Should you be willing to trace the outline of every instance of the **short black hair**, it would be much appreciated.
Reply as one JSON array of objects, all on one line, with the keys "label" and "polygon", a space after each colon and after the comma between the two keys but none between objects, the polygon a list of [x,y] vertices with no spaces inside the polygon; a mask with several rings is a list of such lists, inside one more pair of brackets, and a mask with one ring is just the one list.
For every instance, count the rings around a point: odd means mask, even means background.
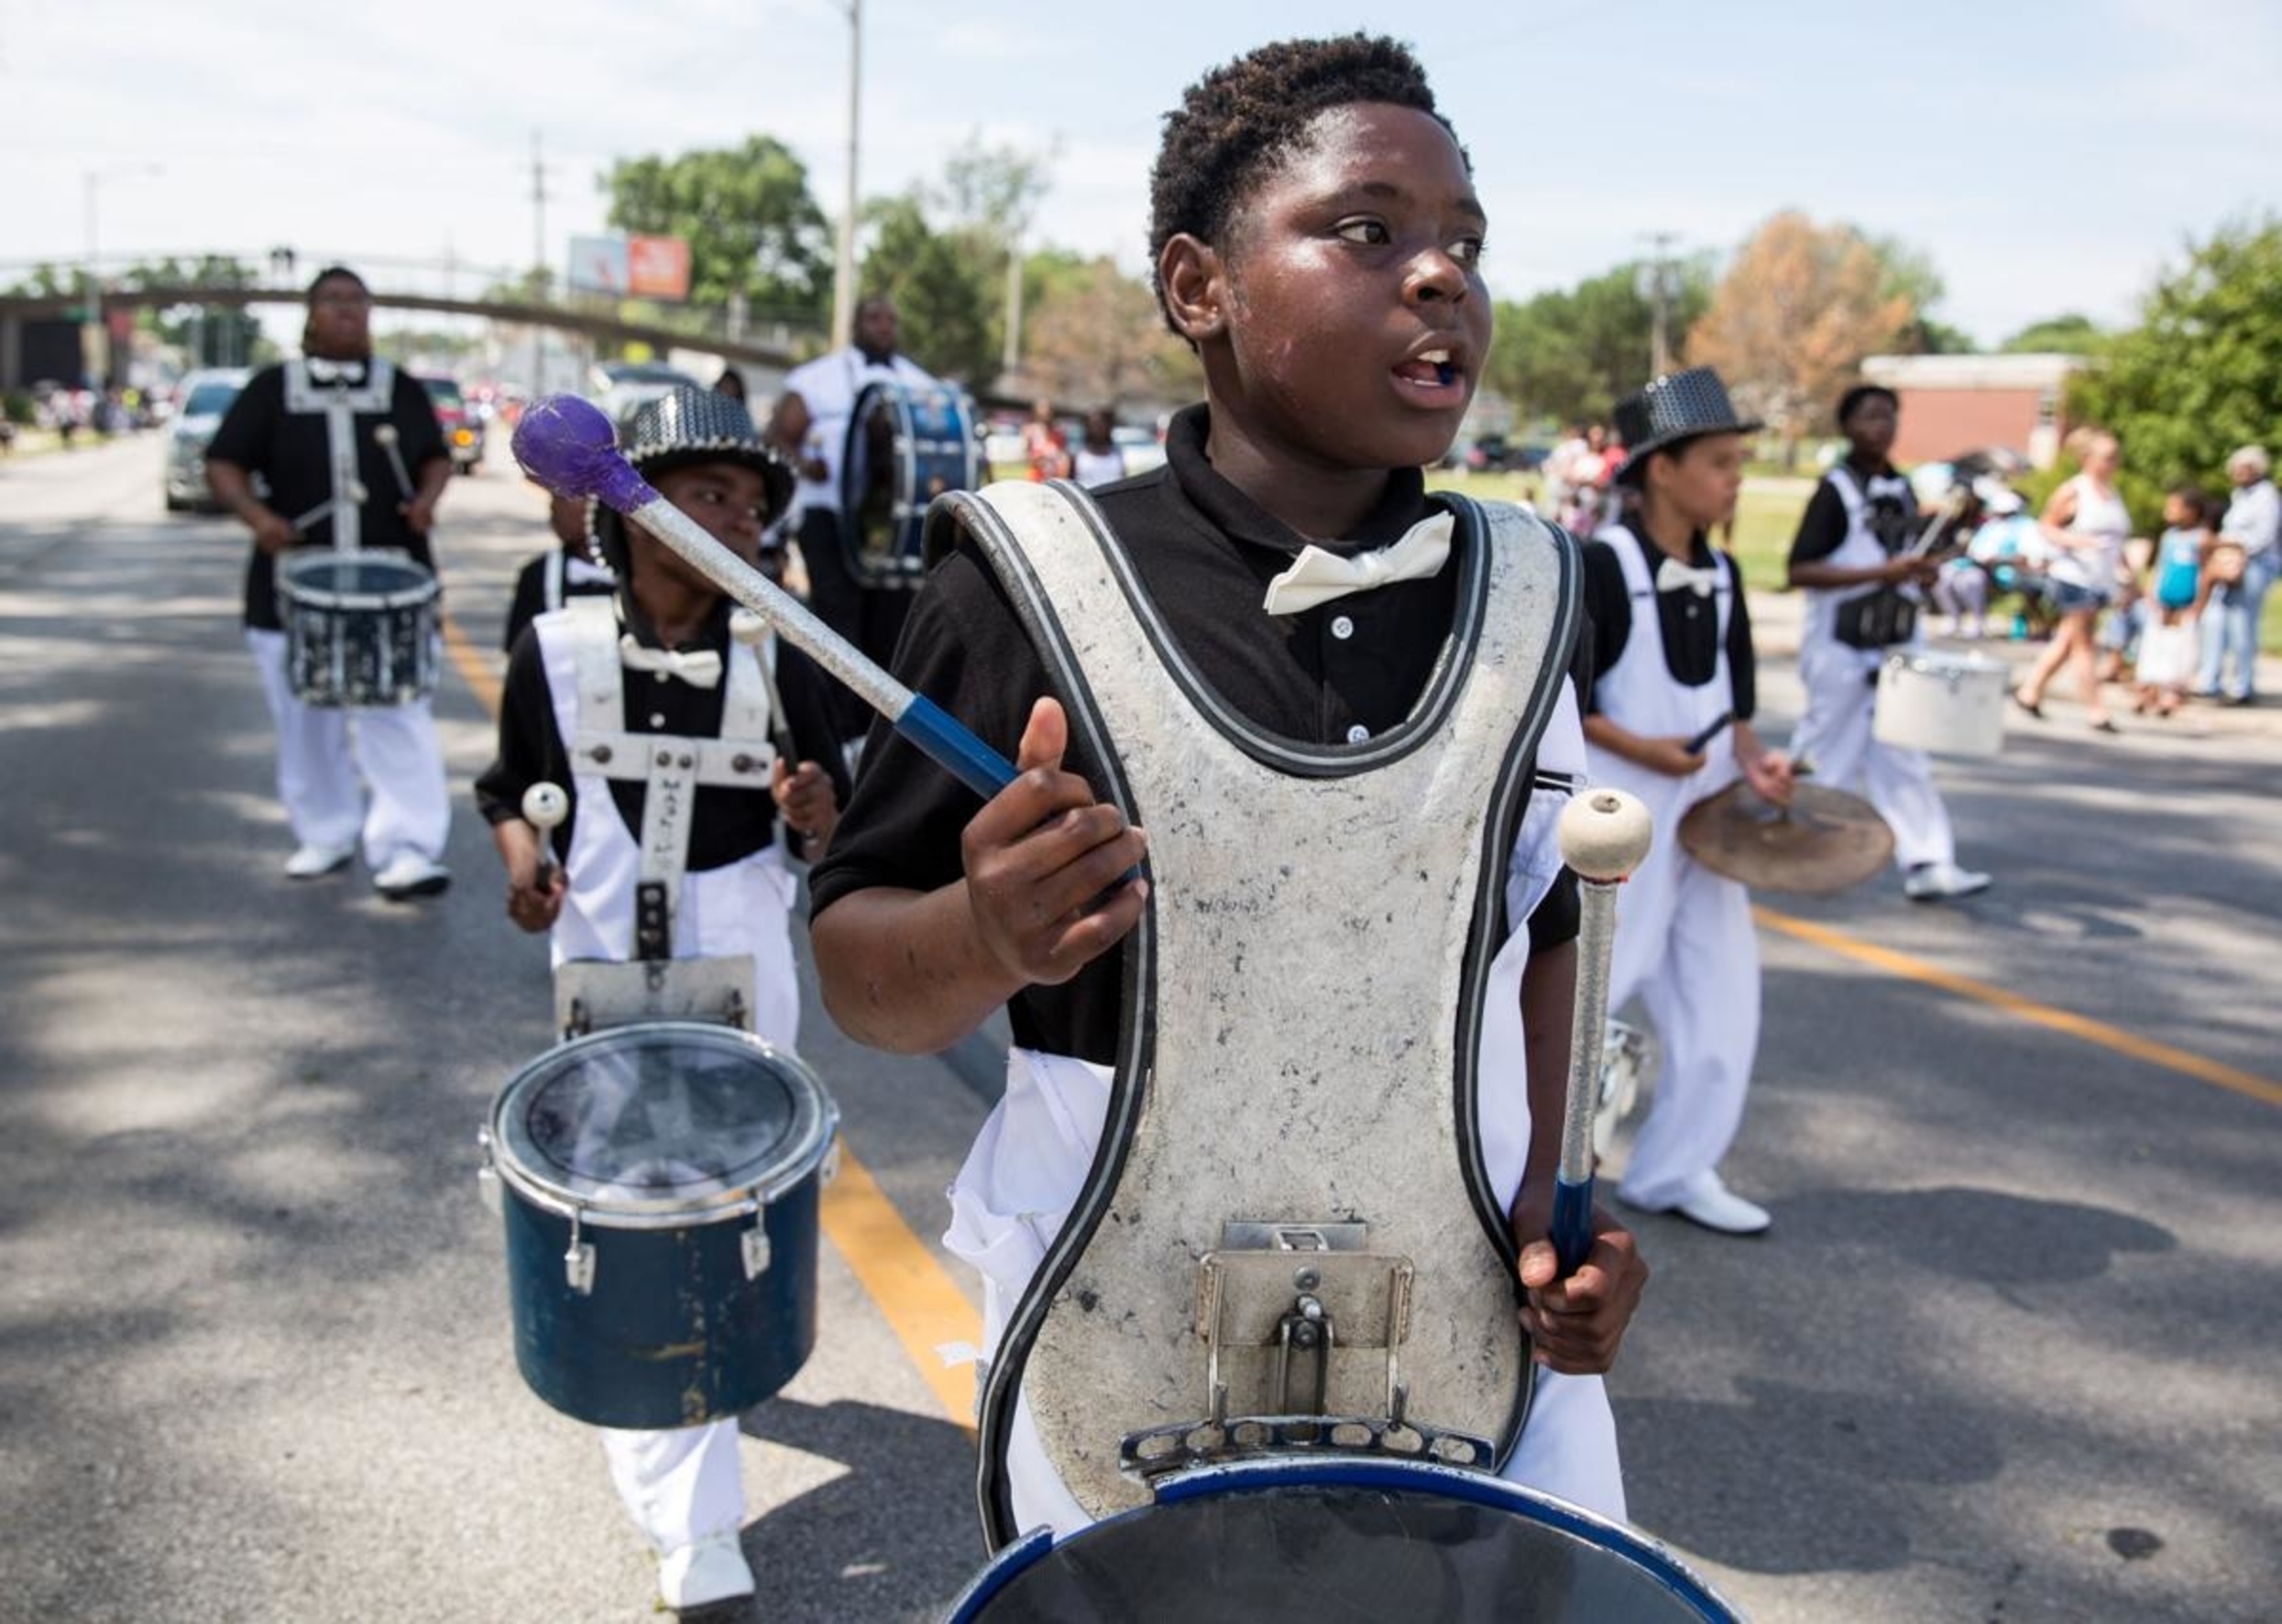
[{"label": "short black hair", "polygon": [[1411,108],[1435,118],[1455,138],[1449,122],[1439,114],[1423,70],[1402,42],[1359,33],[1333,38],[1283,41],[1263,46],[1207,73],[1185,91],[1179,106],[1165,115],[1162,143],[1151,177],[1150,279],[1168,326],[1173,325],[1157,268],[1167,242],[1181,233],[1218,247],[1246,189],[1278,159],[1302,146],[1314,117],[1330,108],[1360,104],[1385,104]]},{"label": "short black hair", "polygon": [[1893,389],[1876,383],[1861,383],[1849,388],[1841,397],[1835,414],[1837,423],[1842,431],[1858,408],[1872,398],[1882,398],[1898,411],[1900,403],[1898,394]]},{"label": "short black hair", "polygon": [[330,265],[320,270],[310,282],[305,290],[305,301],[311,307],[314,306],[319,290],[329,281],[346,280],[352,282],[360,290],[368,293],[369,290],[363,278],[357,272],[343,265]]}]

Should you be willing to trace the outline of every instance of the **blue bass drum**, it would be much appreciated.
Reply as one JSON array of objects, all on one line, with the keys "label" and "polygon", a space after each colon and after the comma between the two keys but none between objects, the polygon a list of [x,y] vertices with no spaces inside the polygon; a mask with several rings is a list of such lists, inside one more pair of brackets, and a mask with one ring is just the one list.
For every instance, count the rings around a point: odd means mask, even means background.
[{"label": "blue bass drum", "polygon": [[278,605],[287,641],[286,675],[291,691],[303,704],[326,707],[396,707],[433,696],[438,678],[438,586],[433,573],[401,551],[383,549],[352,552],[311,548],[286,553],[277,565]]},{"label": "blue bass drum", "polygon": [[1479,1473],[1430,1463],[1312,1457],[1252,1461],[1199,1468],[1160,1480],[1153,1505],[1120,1514],[1057,1542],[1044,1530],[1009,1545],[953,1604],[947,1624],[1254,1624],[1264,1619],[1311,1617],[1466,1624],[1725,1624],[1738,1616],[1678,1561],[1655,1542],[1575,1508]]},{"label": "blue bass drum", "polygon": [[841,535],[851,576],[864,587],[916,588],[925,573],[921,539],[924,518],[932,500],[948,490],[974,488],[979,482],[980,456],[971,400],[949,385],[918,386],[882,380],[868,385],[858,397],[850,420],[841,464]]},{"label": "blue bass drum", "polygon": [[838,1110],[818,1080],[795,1055],[735,1028],[697,1022],[660,1022],[600,1030],[557,1047],[526,1067],[497,1095],[483,1139],[486,1187],[500,1199],[517,1365],[532,1390],[555,1409],[591,1425],[633,1429],[683,1428],[732,1416],[776,1393],[807,1360],[816,1334],[818,1202],[838,1127]]}]

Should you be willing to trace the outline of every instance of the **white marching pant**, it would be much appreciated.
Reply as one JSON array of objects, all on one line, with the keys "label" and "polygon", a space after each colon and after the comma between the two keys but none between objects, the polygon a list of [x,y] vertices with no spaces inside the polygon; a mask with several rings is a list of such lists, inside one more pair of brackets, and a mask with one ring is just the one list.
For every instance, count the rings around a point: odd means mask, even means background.
[{"label": "white marching pant", "polygon": [[[1540,1369],[1523,1432],[1499,1475],[1506,1481],[1565,1501],[1618,1523],[1629,1521],[1613,1414],[1601,1377],[1563,1377]],[[1004,1454],[1015,1528],[1025,1532],[1051,1526],[1059,1539],[1086,1528],[1095,1520],[1083,1510],[1048,1459],[1038,1438],[1026,1398],[1018,1394]],[[1019,1291],[1009,1296],[995,1279],[984,1276],[984,1346],[996,1349]]]},{"label": "white marching pant", "polygon": [[613,1482],[627,1510],[654,1552],[662,1555],[708,1537],[741,1529],[746,1510],[739,1466],[739,1425],[734,1417],[691,1428],[656,1431],[598,1429]]},{"label": "white marching pant", "polygon": [[361,842],[365,861],[376,871],[407,850],[431,861],[442,861],[448,834],[451,807],[431,702],[424,698],[397,707],[349,708],[305,705],[292,694],[286,675],[285,633],[247,627],[244,636],[258,667],[278,737],[277,788],[297,841],[345,850]]},{"label": "white marching pant", "polygon": [[1739,1128],[1759,1034],[1761,994],[1757,945],[1745,887],[1699,866],[1678,844],[1676,821],[1684,805],[1658,807],[1658,828],[1648,858],[1618,891],[1608,1006],[1615,1013],[1637,993],[1659,1039],[1660,1061],[1650,1109],[1634,1140],[1619,1187],[1625,1199],[1646,1209],[1665,1209],[1684,1200],[1696,1179],[1718,1167]]},{"label": "white marching pant", "polygon": [[1875,691],[1861,655],[1849,649],[1809,649],[1801,653],[1800,675],[1807,695],[1806,712],[1790,743],[1791,757],[1812,762],[1814,782],[1863,795],[1893,830],[1897,864],[1905,871],[1923,863],[1949,864],[1955,858],[1954,834],[1946,805],[1933,781],[1930,760],[1925,752],[1900,748],[1877,741],[1872,734]]}]

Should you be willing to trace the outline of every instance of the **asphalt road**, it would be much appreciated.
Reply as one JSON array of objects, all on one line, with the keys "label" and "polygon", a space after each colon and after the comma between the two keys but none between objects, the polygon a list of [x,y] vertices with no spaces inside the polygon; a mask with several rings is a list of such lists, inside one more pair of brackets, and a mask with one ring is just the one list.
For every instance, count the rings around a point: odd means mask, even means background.
[{"label": "asphalt road", "polygon": [[[474,1133],[491,1094],[547,1042],[544,951],[504,922],[488,838],[470,811],[455,826],[452,893],[412,907],[381,903],[360,874],[289,885],[266,714],[235,625],[244,539],[229,522],[160,515],[156,440],[0,465],[0,1619],[627,1621],[650,1616],[650,1564],[618,1509],[592,1438],[530,1397],[512,1369],[495,1221],[474,1198]],[[1744,1243],[1643,1220],[1655,1280],[1613,1386],[1634,1512],[1759,1620],[2268,1619],[2282,1586],[2282,1224],[2277,1224],[2282,990],[2282,712],[2209,712],[2097,741],[2061,708],[1992,761],[1944,766],[1966,859],[2000,883],[1964,905],[1912,907],[1890,877],[1819,904],[1771,896],[1760,1077],[1729,1179],[1778,1213],[1771,1237]],[[990,1054],[898,1062],[850,1046],[812,1006],[801,1047],[840,1099],[850,1148],[900,1219],[825,1245],[820,1346],[792,1388],[748,1420],[746,1541],[771,1620],[931,1619],[979,1564],[968,1440],[914,1295],[971,1300],[971,1281],[938,1250],[945,1185],[986,1108]],[[452,487],[441,537],[453,616],[488,658],[514,565],[543,543],[543,505],[496,456]],[[481,664],[448,674],[438,708],[459,804],[490,749]],[[1779,653],[1767,675],[1768,731],[1783,732],[1797,697]],[[1757,611],[1772,652],[1794,617],[1772,598]]]}]

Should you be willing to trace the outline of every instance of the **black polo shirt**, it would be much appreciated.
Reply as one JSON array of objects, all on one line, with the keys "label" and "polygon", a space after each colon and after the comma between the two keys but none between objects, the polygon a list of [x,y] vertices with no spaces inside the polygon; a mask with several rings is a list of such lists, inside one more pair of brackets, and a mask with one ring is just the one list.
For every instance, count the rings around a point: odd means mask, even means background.
[{"label": "black polo shirt", "polygon": [[[1143,588],[1206,684],[1256,725],[1277,735],[1314,744],[1344,743],[1399,724],[1425,689],[1454,619],[1457,569],[1346,597],[1292,616],[1270,616],[1260,607],[1269,580],[1289,566],[1305,542],[1214,471],[1204,453],[1210,420],[1201,405],[1177,415],[1168,432],[1165,466],[1092,492],[1132,560]],[[1012,761],[1034,700],[1054,691],[1044,666],[990,566],[963,547],[938,565],[916,597],[894,663],[900,680],[933,699]],[[975,795],[881,723],[872,727],[850,806],[810,881],[815,913],[856,891],[882,887],[929,892],[961,877],[960,832],[982,806]],[[1064,985],[1028,987],[1008,1009],[1016,1043],[1104,1063],[1114,1059],[1122,1010],[1120,955],[1104,955]],[[1388,544],[1432,510],[1418,470],[1396,470],[1383,499],[1348,543],[1358,549]],[[1574,881],[1568,874],[1530,922],[1533,941],[1544,947],[1573,938],[1577,928]],[[1100,788],[1107,780],[1075,739],[1064,766]],[[1274,839],[1278,831],[1250,831],[1241,838]]]},{"label": "black polo shirt", "polygon": [[[558,729],[537,634],[526,628],[511,653],[499,713],[498,756],[475,783],[478,809],[489,825],[521,816],[522,795],[535,782],[553,782],[569,790],[573,767]],[[695,873],[731,864],[773,843],[774,802],[766,790],[701,786],[694,801],[686,868]],[[726,706],[726,679],[708,689],[666,674],[624,672],[622,731],[712,739],[719,735]],[[814,761],[829,774],[841,804],[848,802],[849,785],[837,734],[823,703],[828,679],[801,652],[779,643],[775,674],[791,740],[799,760]],[[647,796],[642,782],[612,779],[611,796],[629,834],[639,839]],[[724,599],[686,650],[710,649],[729,659],[730,607]],[[575,796],[571,815],[554,832],[557,857],[567,860],[577,811]]]},{"label": "black polo shirt", "polygon": [[[1629,642],[1635,609],[1615,547],[1637,544],[1644,553],[1651,582],[1663,553],[1643,539],[1611,535],[1587,543],[1583,551],[1585,603],[1593,628],[1591,677],[1585,711],[1598,714],[1597,682],[1614,667]],[[1716,596],[1699,596],[1688,586],[1653,593],[1668,671],[1676,683],[1700,688],[1716,675],[1719,651]],[[1731,708],[1736,720],[1749,721],[1756,712],[1755,658],[1742,571],[1731,554],[1728,554],[1733,591],[1726,646],[1731,689]],[[1696,568],[1711,568],[1715,555],[1705,532],[1697,531],[1691,543],[1691,564]]]},{"label": "black polo shirt", "polygon": [[[267,480],[267,505],[290,521],[333,499],[326,415],[286,411],[284,368],[274,365],[257,373],[237,395],[206,450],[207,460],[226,462]],[[428,538],[412,532],[398,510],[405,498],[389,455],[371,433],[382,422],[394,424],[404,466],[416,489],[424,465],[447,456],[440,427],[425,389],[411,374],[398,367],[389,411],[357,413],[355,420],[358,477],[368,493],[358,517],[361,547],[401,549],[431,571],[435,566]],[[281,628],[276,606],[274,557],[254,548],[245,579],[244,622],[248,627],[273,631]],[[334,526],[330,514],[311,525],[296,546],[331,546]]]}]

